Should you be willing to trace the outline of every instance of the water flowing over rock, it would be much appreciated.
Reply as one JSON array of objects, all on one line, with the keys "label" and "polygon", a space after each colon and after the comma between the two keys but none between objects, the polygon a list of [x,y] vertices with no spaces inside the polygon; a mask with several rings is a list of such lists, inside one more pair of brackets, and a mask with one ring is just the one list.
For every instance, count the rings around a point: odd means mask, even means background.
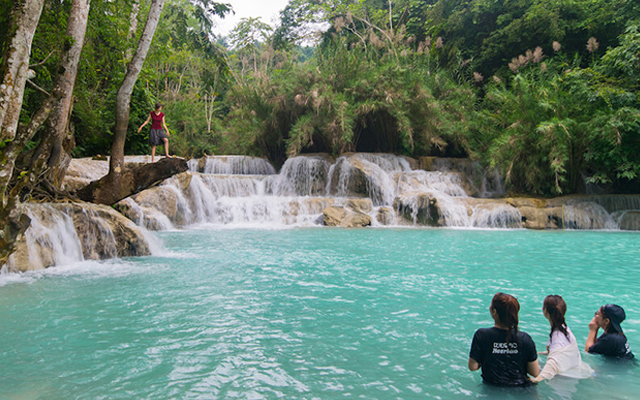
[{"label": "water flowing over rock", "polygon": [[291,158],[286,161],[277,177],[270,180],[270,188],[268,189],[271,194],[278,196],[326,196],[326,183],[330,167],[330,163],[328,155],[319,155],[317,156],[304,156]]},{"label": "water flowing over rock", "polygon": [[[252,157],[232,156],[211,156],[189,162],[190,172],[177,175],[158,186],[121,201],[116,208],[139,225],[151,230],[175,229],[195,224],[268,227],[305,226],[327,223],[327,208],[336,207],[344,220],[351,213],[368,215],[371,226],[416,225],[475,228],[530,229],[636,229],[638,216],[633,212],[640,209],[640,195],[612,195],[566,196],[553,199],[519,198],[495,198],[504,194],[501,179],[494,170],[484,170],[478,163],[467,160],[424,157],[419,160],[388,154],[348,153],[333,160],[326,154],[304,155],[288,159],[277,174],[268,161]],[[74,179],[93,179],[105,169],[82,164]]]},{"label": "water flowing over rock", "polygon": [[151,238],[131,221],[109,207],[85,203],[56,203],[54,204],[25,204],[25,212],[31,220],[30,226],[25,233],[18,241],[16,250],[2,269],[7,272],[19,272],[42,269],[56,265],[68,264],[89,259],[105,259],[117,257],[137,256],[150,254]]},{"label": "water flowing over rock", "polygon": [[484,168],[477,162],[467,159],[453,158],[423,157],[419,160],[421,168],[428,171],[455,172],[461,173],[465,179],[462,184],[471,196],[483,198],[489,198],[502,197],[506,194],[502,180],[497,170]]},{"label": "water flowing over rock", "polygon": [[209,156],[199,159],[193,159],[188,162],[189,170],[193,172],[198,172],[206,174],[250,175],[266,175],[277,174],[275,169],[267,159],[245,156]]},{"label": "water flowing over rock", "polygon": [[329,173],[329,181],[327,185],[327,193],[340,197],[369,197],[376,206],[392,204],[395,196],[396,181],[395,183],[396,172],[411,171],[411,166],[405,158],[387,154],[356,153],[340,157],[331,167]]}]

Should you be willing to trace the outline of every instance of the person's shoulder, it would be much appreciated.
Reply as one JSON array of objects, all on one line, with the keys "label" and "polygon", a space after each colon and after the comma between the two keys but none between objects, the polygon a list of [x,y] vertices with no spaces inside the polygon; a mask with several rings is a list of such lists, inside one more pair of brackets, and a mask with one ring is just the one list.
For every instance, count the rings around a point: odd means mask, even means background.
[{"label": "person's shoulder", "polygon": [[597,341],[606,342],[626,342],[626,337],[617,333],[603,333],[597,340]]},{"label": "person's shoulder", "polygon": [[518,331],[517,335],[520,340],[533,341],[530,335],[526,332],[522,331]]},{"label": "person's shoulder", "polygon": [[474,337],[481,338],[485,338],[494,334],[493,329],[494,328],[480,328],[475,331]]}]

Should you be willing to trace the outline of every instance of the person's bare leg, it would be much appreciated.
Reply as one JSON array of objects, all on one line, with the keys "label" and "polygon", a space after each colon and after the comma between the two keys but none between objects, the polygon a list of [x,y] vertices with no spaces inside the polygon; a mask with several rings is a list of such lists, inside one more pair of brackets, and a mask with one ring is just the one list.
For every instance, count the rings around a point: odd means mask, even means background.
[{"label": "person's bare leg", "polygon": [[165,156],[170,158],[171,156],[169,154],[169,143],[167,138],[164,138],[163,140],[164,142]]},{"label": "person's bare leg", "polygon": [[152,146],[151,152],[152,164],[154,161],[155,154],[156,148],[156,146]]}]

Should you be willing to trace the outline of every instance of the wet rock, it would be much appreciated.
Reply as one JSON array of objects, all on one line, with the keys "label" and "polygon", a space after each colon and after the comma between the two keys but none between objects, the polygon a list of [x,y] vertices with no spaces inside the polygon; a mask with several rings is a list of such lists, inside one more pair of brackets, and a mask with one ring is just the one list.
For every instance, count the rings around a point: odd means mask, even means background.
[{"label": "wet rock", "polygon": [[110,207],[87,203],[57,203],[55,204],[27,204],[26,211],[31,219],[30,227],[18,240],[16,249],[7,263],[7,271],[14,272],[43,269],[64,262],[80,261],[84,259],[104,259],[116,257],[141,256],[150,254],[149,246],[141,230],[131,221]]},{"label": "wet rock", "polygon": [[178,214],[178,196],[176,192],[170,188],[165,186],[158,186],[143,191],[132,197],[135,202],[142,207],[162,209],[162,211],[170,220],[175,221]]},{"label": "wet rock", "polygon": [[372,212],[373,208],[372,203],[370,199],[348,199],[345,204],[346,208],[353,211],[367,214]]},{"label": "wet rock", "polygon": [[619,224],[621,230],[633,230],[635,231],[640,230],[640,211],[625,211],[621,216]]},{"label": "wet rock", "polygon": [[397,197],[394,203],[394,207],[403,218],[416,224],[432,226],[442,226],[441,216],[436,197],[428,193],[416,192],[407,192]]},{"label": "wet rock", "polygon": [[342,207],[331,206],[326,208],[323,212],[324,216],[324,224],[327,226],[354,227],[363,227],[371,225],[371,218],[369,215],[358,212],[350,211]]},{"label": "wet rock", "polygon": [[394,224],[396,219],[394,210],[390,207],[380,207],[376,216],[376,220],[382,225],[392,225]]}]

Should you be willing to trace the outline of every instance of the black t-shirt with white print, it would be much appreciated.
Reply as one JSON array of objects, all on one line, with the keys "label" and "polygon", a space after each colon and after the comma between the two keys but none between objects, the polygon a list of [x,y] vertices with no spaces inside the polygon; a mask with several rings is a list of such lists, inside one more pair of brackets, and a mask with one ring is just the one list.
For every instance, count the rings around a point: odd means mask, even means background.
[{"label": "black t-shirt with white print", "polygon": [[486,383],[503,386],[522,386],[530,383],[527,374],[527,364],[537,359],[535,344],[529,335],[524,332],[518,332],[516,339],[512,335],[507,343],[507,331],[496,327],[478,329],[474,335],[469,356],[481,365],[483,381]]}]

